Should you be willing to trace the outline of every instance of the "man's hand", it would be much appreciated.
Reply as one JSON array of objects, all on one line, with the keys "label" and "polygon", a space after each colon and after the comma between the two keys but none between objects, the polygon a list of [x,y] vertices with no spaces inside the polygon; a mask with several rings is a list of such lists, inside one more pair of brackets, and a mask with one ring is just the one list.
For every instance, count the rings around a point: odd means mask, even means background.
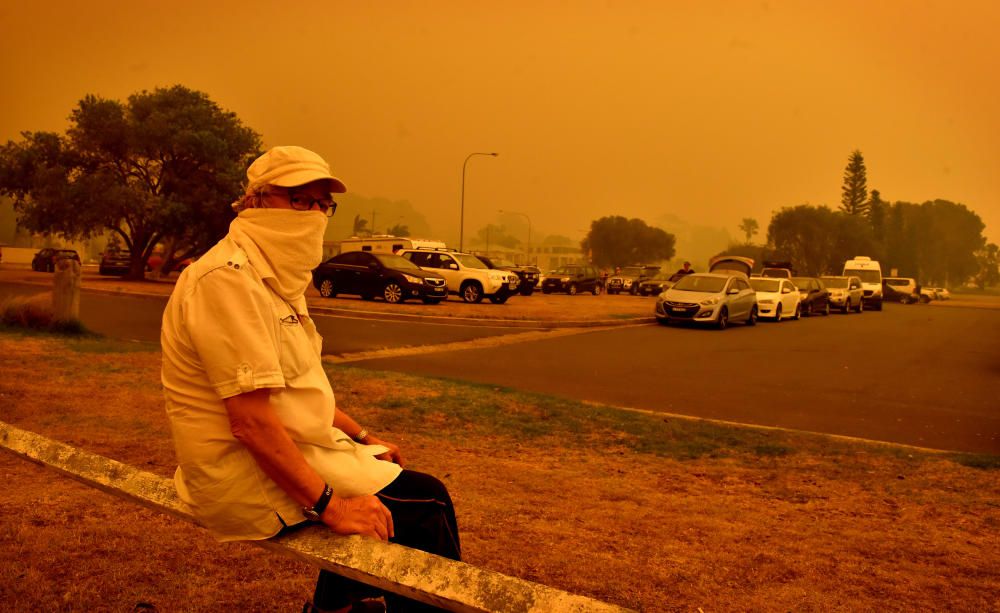
[{"label": "man's hand", "polygon": [[394,528],[391,513],[375,495],[350,498],[341,498],[334,496],[321,516],[323,523],[336,533],[344,535],[358,534],[375,538],[385,541],[394,536]]},{"label": "man's hand", "polygon": [[364,439],[363,444],[368,445],[381,445],[387,447],[390,451],[376,456],[379,459],[395,463],[402,467],[405,464],[399,447],[393,443],[385,441],[370,434]]}]

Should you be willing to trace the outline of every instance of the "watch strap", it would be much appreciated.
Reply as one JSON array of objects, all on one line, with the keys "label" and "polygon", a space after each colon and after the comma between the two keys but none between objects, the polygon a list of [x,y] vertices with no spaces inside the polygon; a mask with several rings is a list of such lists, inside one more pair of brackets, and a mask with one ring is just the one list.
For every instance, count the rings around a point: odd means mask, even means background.
[{"label": "watch strap", "polygon": [[311,521],[319,521],[323,513],[327,507],[333,495],[333,488],[328,484],[324,484],[324,489],[320,497],[312,508],[308,507],[303,508],[303,515]]}]

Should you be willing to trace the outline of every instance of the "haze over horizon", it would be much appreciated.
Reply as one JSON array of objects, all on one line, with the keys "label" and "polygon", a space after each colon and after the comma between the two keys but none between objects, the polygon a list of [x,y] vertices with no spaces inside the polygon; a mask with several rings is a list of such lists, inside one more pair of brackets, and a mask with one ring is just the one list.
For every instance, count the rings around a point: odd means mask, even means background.
[{"label": "haze over horizon", "polygon": [[964,204],[983,218],[988,239],[1000,243],[1000,159],[997,79],[999,4],[992,2],[733,2],[702,2],[399,2],[361,5],[343,2],[305,2],[289,7],[261,1],[210,3],[13,3],[0,8],[7,32],[2,39],[0,142],[19,139],[22,131],[65,131],[69,113],[86,93],[122,100],[134,92],[179,84],[202,91],[263,135],[265,145],[298,144],[319,151],[358,198],[410,202],[444,240],[457,244],[463,161],[470,152],[500,152],[497,158],[477,156],[469,160],[465,196],[465,241],[486,223],[497,223],[500,209],[529,217],[536,237],[550,232],[581,239],[592,220],[608,215],[636,216],[651,224],[674,217],[691,225],[723,229],[736,239],[741,218],[757,218],[763,241],[772,211],[804,203],[839,207],[842,173],[852,150],[860,148],[866,159],[869,189],[878,189],[885,200],[919,202],[940,198]]}]

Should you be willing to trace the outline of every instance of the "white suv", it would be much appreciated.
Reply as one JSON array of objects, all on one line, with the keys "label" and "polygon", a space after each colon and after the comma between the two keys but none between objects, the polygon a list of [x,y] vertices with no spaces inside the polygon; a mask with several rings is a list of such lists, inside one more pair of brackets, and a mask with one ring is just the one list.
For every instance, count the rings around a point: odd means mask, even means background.
[{"label": "white suv", "polygon": [[446,278],[449,293],[460,295],[465,302],[480,303],[485,295],[495,304],[503,304],[517,289],[520,281],[516,273],[504,270],[491,269],[474,255],[455,251],[436,249],[401,249],[397,253],[422,268],[439,274]]}]

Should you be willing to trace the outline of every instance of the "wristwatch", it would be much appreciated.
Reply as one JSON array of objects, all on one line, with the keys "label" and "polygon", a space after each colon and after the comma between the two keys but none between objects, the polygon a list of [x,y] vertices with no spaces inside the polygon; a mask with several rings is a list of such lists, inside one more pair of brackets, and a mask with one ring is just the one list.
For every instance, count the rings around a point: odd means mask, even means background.
[{"label": "wristwatch", "polygon": [[306,519],[313,522],[320,522],[322,514],[328,505],[333,495],[333,489],[329,484],[325,484],[323,492],[317,502],[313,507],[303,507],[302,512]]}]

